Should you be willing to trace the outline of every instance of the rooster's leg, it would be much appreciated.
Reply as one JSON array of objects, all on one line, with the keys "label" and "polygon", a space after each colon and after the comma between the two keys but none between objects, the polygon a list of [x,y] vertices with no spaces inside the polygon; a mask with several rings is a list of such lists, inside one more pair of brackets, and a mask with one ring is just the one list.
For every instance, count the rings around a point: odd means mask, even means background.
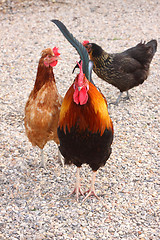
[{"label": "rooster's leg", "polygon": [[83,199],[83,202],[90,196],[94,195],[98,200],[100,198],[96,195],[95,190],[95,188],[94,183],[95,185],[96,173],[98,172],[94,171],[93,171],[91,183],[91,187],[90,188],[87,192],[88,192],[87,196]]},{"label": "rooster's leg", "polygon": [[72,195],[74,192],[76,195],[76,199],[78,202],[79,192],[82,196],[83,194],[83,193],[80,187],[80,173],[79,175],[80,171],[80,167],[77,167],[76,177],[76,181],[75,186],[73,192],[71,192],[68,196]]}]

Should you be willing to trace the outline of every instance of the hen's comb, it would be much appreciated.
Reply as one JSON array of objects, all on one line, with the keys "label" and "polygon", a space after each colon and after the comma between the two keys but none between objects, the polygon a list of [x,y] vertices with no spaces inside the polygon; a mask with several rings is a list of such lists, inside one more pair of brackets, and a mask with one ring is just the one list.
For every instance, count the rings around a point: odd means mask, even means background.
[{"label": "hen's comb", "polygon": [[61,54],[57,51],[60,50],[56,47],[54,47],[53,50],[53,52],[55,56],[59,56]]},{"label": "hen's comb", "polygon": [[82,44],[83,44],[84,47],[86,45],[90,42],[88,40],[84,40]]}]

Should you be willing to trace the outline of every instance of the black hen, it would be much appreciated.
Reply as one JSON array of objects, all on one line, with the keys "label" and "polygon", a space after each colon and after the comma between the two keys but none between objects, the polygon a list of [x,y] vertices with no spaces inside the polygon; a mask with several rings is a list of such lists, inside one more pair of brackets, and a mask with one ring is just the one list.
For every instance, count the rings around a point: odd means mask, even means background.
[{"label": "black hen", "polygon": [[104,51],[101,47],[94,43],[89,43],[89,41],[84,41],[83,44],[86,48],[90,57],[94,64],[93,70],[96,74],[99,77],[103,80],[111,84],[116,87],[120,90],[120,94],[114,104],[118,105],[121,96],[124,91],[127,91],[127,97],[129,99],[128,90],[143,83],[147,78],[149,74],[149,70],[150,64],[155,53],[157,49],[157,40],[152,40],[147,43],[143,43],[141,42],[134,47],[127,50],[121,53],[110,54]]}]

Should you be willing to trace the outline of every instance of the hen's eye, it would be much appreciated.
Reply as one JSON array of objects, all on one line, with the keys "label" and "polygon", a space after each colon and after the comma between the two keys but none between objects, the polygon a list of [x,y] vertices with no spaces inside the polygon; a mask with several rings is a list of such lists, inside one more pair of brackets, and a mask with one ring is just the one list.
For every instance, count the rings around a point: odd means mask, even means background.
[{"label": "hen's eye", "polygon": [[49,58],[51,58],[51,55],[48,55]]}]

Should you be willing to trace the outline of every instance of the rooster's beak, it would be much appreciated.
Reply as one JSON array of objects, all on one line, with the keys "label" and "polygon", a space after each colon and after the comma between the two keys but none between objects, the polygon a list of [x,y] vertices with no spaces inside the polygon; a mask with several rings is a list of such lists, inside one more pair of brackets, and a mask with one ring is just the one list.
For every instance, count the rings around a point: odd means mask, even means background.
[{"label": "rooster's beak", "polygon": [[82,86],[80,87],[78,87],[78,91],[82,91],[80,90],[84,87]]}]

